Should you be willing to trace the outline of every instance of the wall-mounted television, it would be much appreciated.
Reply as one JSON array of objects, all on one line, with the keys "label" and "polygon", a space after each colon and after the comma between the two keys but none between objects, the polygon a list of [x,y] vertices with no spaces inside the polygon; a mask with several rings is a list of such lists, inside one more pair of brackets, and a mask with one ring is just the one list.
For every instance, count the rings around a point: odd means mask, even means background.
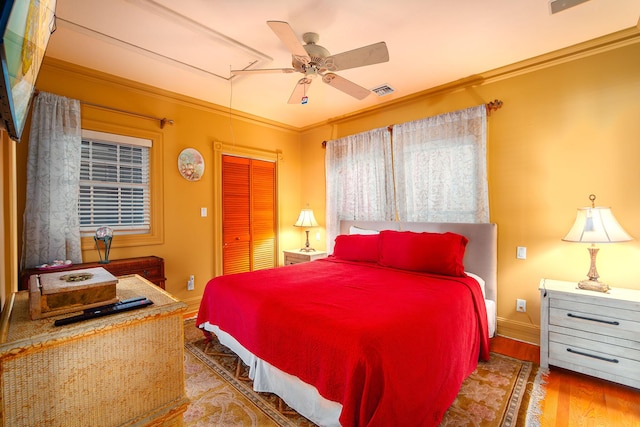
[{"label": "wall-mounted television", "polygon": [[0,81],[0,127],[4,128],[12,139],[19,141],[28,115],[30,103],[34,93],[35,85],[50,37],[55,28],[55,14],[56,0],[4,0],[1,7],[0,24],[0,55],[2,74]]}]

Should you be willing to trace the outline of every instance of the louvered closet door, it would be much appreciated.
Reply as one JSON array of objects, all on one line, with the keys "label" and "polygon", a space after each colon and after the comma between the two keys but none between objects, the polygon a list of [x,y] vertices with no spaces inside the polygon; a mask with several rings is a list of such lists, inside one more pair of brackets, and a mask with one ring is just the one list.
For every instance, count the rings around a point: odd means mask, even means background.
[{"label": "louvered closet door", "polygon": [[252,244],[253,270],[274,267],[276,263],[275,202],[275,164],[271,162],[252,160],[251,165],[251,184],[252,216],[251,220]]},{"label": "louvered closet door", "polygon": [[272,267],[276,265],[275,222],[275,163],[232,156],[222,156],[223,235],[223,275]]}]

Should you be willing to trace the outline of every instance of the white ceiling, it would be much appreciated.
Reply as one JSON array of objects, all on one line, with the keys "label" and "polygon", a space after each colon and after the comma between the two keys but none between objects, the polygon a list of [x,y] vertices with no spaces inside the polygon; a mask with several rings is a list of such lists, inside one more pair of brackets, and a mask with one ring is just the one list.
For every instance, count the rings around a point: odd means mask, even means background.
[{"label": "white ceiling", "polygon": [[[640,15],[640,0],[591,0],[552,15],[547,0],[167,0],[57,0],[57,30],[51,37],[46,56],[63,60],[300,128],[380,104],[433,87],[635,26]],[[393,94],[380,97],[373,93],[361,102],[315,79],[308,93],[309,101],[306,105],[286,103],[301,74],[260,74],[231,77],[230,69],[243,68],[256,61],[252,68],[285,68],[291,66],[291,54],[266,24],[268,20],[287,21],[301,39],[304,32],[317,32],[320,36],[319,44],[336,54],[381,41],[387,42],[390,62],[336,72],[341,76],[369,89],[386,83],[396,89]]]}]

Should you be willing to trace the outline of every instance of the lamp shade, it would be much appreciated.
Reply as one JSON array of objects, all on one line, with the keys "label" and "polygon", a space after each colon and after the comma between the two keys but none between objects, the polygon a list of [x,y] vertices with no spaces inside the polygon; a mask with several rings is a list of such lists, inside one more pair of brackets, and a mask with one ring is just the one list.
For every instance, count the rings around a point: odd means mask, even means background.
[{"label": "lamp shade", "polygon": [[316,227],[320,225],[317,222],[311,209],[302,209],[298,218],[294,226],[301,227]]},{"label": "lamp shade", "polygon": [[583,208],[578,208],[576,219],[572,227],[562,240],[572,242],[595,243],[608,243],[628,241],[633,239],[621,226],[615,218],[610,208],[600,207],[585,207]]}]

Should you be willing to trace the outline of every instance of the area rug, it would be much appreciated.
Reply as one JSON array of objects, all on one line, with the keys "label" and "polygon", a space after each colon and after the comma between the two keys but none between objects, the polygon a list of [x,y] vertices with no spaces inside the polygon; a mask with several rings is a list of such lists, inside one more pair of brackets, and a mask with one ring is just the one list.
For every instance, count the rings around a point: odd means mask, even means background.
[{"label": "area rug", "polygon": [[[210,426],[288,426],[311,427],[315,425],[291,409],[278,397],[270,393],[261,393],[253,391],[251,380],[247,377],[248,369],[230,350],[216,341],[207,344],[203,335],[195,326],[193,320],[187,320],[185,324],[185,380],[187,396],[191,402],[183,417],[185,427]],[[465,381],[456,399],[445,415],[440,425],[447,427],[477,426],[488,427],[536,426],[539,413],[539,403],[543,395],[544,373],[536,364],[491,352],[490,362],[480,362],[478,367]]]}]

